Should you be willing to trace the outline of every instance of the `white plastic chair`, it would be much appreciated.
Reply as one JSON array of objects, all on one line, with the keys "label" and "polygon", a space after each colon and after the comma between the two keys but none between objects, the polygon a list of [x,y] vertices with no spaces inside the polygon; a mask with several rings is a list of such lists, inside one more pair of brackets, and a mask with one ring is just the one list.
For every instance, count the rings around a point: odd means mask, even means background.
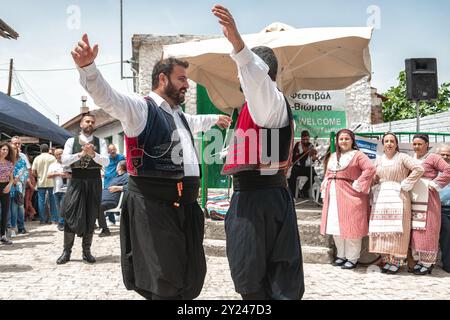
[{"label": "white plastic chair", "polygon": [[304,176],[298,176],[296,181],[295,196],[296,200],[298,198],[298,194],[300,188],[301,190],[307,181],[308,181],[308,177]]},{"label": "white plastic chair", "polygon": [[105,210],[105,215],[108,212],[112,212],[116,214],[114,215],[119,215],[121,214],[121,210],[122,202],[124,196],[124,192],[121,192],[121,193],[118,204],[116,208],[110,209],[106,211]]},{"label": "white plastic chair", "polygon": [[317,176],[316,176],[313,183],[311,193],[312,191],[312,197],[314,198],[315,202],[319,202],[320,192],[321,183],[321,179]]}]

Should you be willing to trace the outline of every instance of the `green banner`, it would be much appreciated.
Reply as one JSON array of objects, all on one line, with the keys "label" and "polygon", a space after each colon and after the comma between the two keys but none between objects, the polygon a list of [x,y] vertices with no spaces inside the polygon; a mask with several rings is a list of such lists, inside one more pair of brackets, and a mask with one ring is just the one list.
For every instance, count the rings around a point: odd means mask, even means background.
[{"label": "green banner", "polygon": [[345,111],[320,111],[310,112],[300,111],[296,111],[292,108],[294,120],[296,125],[295,132],[295,137],[300,137],[301,131],[306,130],[310,131],[310,137],[328,138],[331,132],[336,132],[346,127],[346,115]]},{"label": "green banner", "polygon": [[303,90],[288,97],[287,98],[291,107],[296,125],[295,136],[300,137],[301,131],[308,130],[311,137],[328,138],[331,132],[336,132],[346,127],[346,99],[345,90],[313,91],[315,90]]}]

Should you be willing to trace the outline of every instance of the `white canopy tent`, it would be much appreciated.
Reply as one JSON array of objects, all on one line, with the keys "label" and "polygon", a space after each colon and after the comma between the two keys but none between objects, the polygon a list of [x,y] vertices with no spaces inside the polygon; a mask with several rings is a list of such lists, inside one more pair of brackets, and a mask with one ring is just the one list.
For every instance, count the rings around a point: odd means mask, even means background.
[{"label": "white canopy tent", "polygon": [[[303,89],[320,90],[335,90],[345,88],[363,77],[371,74],[371,60],[368,46],[371,38],[373,29],[368,27],[334,28],[314,28],[296,29],[281,23],[274,23],[265,28],[260,33],[244,35],[243,39],[248,47],[265,46],[272,48],[277,56],[279,64],[278,85],[285,95],[289,95]],[[232,46],[225,37],[221,38],[188,42],[164,46],[163,58],[174,57],[189,61],[188,77],[207,88],[208,94],[214,105],[223,111],[229,113],[234,108],[239,108],[245,100],[240,88],[236,65],[229,55],[232,50]]]}]

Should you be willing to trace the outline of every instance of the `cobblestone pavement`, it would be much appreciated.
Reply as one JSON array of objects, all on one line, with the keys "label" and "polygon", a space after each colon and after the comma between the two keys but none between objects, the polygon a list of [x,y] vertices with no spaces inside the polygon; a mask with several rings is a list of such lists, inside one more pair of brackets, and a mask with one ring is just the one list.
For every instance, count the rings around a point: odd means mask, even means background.
[{"label": "cobblestone pavement", "polygon": [[[63,233],[57,230],[55,225],[39,226],[37,222],[27,223],[29,234],[17,236],[11,246],[0,245],[0,299],[105,299],[141,299],[140,295],[125,289],[122,280],[120,265],[119,226],[111,227],[112,237],[98,238],[98,230],[94,236],[92,251],[98,262],[91,265],[81,261],[81,238],[76,238],[71,261],[64,265],[57,265],[56,260],[62,252]],[[360,267],[352,271],[345,271],[329,265],[304,264],[306,291],[303,299],[384,299],[388,300],[403,299],[450,299],[450,275],[437,267],[430,276],[415,276],[404,271],[397,275],[380,274],[376,266]],[[223,257],[207,257],[208,271],[204,287],[199,299],[240,299],[239,295],[235,293],[229,272],[227,259]]]}]

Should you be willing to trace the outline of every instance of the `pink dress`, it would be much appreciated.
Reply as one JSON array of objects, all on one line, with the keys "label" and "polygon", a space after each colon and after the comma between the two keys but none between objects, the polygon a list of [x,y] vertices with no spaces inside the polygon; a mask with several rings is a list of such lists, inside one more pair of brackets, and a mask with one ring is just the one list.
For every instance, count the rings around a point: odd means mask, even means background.
[{"label": "pink dress", "polygon": [[10,179],[10,176],[14,169],[14,164],[11,162],[7,160],[3,161],[5,162],[0,162],[0,182],[7,183],[9,183]]},{"label": "pink dress", "polygon": [[[426,263],[435,263],[436,261],[439,245],[439,239],[441,223],[441,205],[438,191],[434,190],[429,190],[426,217],[426,225],[425,230],[412,230],[411,239],[411,248],[419,253],[420,261]],[[438,155],[430,153],[422,163],[422,165],[425,171],[423,177],[433,180],[431,184],[441,189],[447,186],[450,182],[450,166]]]},{"label": "pink dress", "polygon": [[[321,233],[323,235],[327,234],[327,229],[330,201],[337,201],[337,206],[339,225],[340,237],[346,239],[358,239],[362,238],[368,234],[369,201],[368,194],[376,170],[370,159],[361,151],[357,151],[346,168],[342,170],[337,171],[330,169],[330,164],[325,175],[325,194],[322,214]],[[330,199],[331,181],[335,181],[336,199]],[[356,180],[361,192],[354,189],[352,186]],[[334,158],[330,158],[330,163],[333,159]]]}]

